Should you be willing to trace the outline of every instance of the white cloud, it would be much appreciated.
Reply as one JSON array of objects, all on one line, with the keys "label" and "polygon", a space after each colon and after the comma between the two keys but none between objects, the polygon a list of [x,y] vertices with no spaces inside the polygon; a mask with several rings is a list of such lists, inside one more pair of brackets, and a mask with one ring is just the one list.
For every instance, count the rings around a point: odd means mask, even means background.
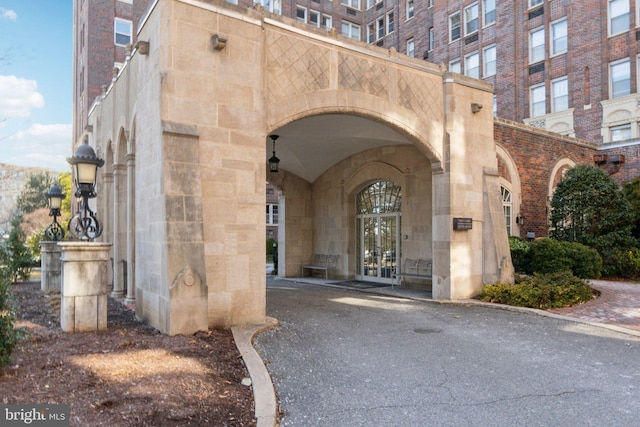
[{"label": "white cloud", "polygon": [[72,124],[35,124],[26,130],[19,130],[0,142],[0,163],[48,168],[59,171],[70,170],[65,158],[72,156]]},{"label": "white cloud", "polygon": [[45,104],[44,98],[37,90],[37,82],[33,80],[22,79],[15,76],[8,76],[0,75],[0,118],[7,117],[17,118],[18,117],[24,118],[30,116],[32,108],[42,108]]},{"label": "white cloud", "polygon": [[0,7],[0,18],[12,20],[12,21],[16,21],[17,19],[17,14],[15,11],[6,9]]}]

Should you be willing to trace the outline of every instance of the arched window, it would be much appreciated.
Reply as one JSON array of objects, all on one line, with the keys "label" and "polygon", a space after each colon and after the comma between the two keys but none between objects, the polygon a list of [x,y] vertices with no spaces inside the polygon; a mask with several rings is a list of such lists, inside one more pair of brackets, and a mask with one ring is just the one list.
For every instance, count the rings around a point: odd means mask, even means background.
[{"label": "arched window", "polygon": [[512,235],[512,212],[513,208],[512,201],[512,197],[511,193],[508,189],[503,186],[501,186],[502,201],[506,224],[507,231],[508,235]]},{"label": "arched window", "polygon": [[357,214],[369,214],[392,213],[401,211],[401,187],[392,182],[386,181],[379,181],[370,185],[358,193],[356,204]]}]

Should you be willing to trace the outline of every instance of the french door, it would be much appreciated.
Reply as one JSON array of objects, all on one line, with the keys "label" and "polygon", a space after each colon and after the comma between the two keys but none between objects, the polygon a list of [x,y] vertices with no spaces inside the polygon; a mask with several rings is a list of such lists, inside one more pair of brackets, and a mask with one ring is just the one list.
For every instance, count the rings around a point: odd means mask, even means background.
[{"label": "french door", "polygon": [[356,273],[356,279],[366,281],[392,284],[392,275],[400,255],[401,205],[401,190],[399,186],[387,181],[380,181],[371,185],[358,194],[356,224],[356,254],[357,258]]}]

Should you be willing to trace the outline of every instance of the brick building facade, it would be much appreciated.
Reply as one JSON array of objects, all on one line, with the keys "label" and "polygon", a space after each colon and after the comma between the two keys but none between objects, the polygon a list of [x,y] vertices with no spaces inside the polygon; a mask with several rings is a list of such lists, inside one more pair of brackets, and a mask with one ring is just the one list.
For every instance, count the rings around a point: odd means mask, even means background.
[{"label": "brick building facade", "polygon": [[[493,108],[496,117],[495,139],[516,165],[522,188],[516,192],[520,198],[512,213],[512,233],[526,236],[527,231],[537,236],[546,235],[546,217],[550,188],[551,174],[578,163],[596,164],[605,168],[621,184],[639,175],[640,116],[637,77],[639,57],[636,26],[640,3],[633,0],[604,0],[575,6],[572,0],[524,0],[517,2],[497,0],[334,0],[330,1],[298,0],[294,2],[236,0],[231,2],[248,8],[259,2],[268,11],[298,20],[359,42],[372,44],[445,66],[450,70],[471,76],[492,84],[496,93]],[[86,131],[87,116],[93,102],[110,82],[127,55],[127,45],[135,45],[137,27],[153,0],[74,0],[74,142],[79,142]],[[501,167],[505,185],[511,181],[507,168]],[[558,159],[568,160],[556,171]],[[524,217],[524,225],[516,220]]]}]

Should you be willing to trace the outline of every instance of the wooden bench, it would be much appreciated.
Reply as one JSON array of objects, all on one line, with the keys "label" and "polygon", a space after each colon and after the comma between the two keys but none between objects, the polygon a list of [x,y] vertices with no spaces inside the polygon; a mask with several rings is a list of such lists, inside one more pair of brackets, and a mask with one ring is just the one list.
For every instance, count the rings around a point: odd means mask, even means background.
[{"label": "wooden bench", "polygon": [[320,270],[325,272],[325,280],[329,279],[328,278],[328,271],[331,269],[336,269],[337,267],[338,255],[314,254],[309,264],[305,264],[301,266],[301,273],[302,277],[306,277],[304,276],[305,270],[311,270],[311,274],[313,274],[313,270]]},{"label": "wooden bench", "polygon": [[394,271],[392,277],[392,288],[396,280],[399,280],[399,284],[402,285],[403,279],[408,277],[411,278],[432,279],[432,260],[424,259],[408,259],[407,257],[401,265],[400,271]]}]

